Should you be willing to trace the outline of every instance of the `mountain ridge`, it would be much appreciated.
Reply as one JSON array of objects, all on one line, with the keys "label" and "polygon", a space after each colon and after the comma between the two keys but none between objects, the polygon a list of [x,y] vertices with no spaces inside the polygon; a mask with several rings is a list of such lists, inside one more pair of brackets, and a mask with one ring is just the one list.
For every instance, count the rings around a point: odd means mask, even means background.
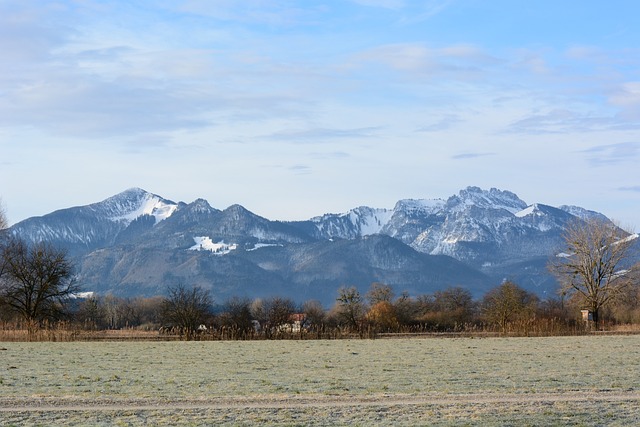
[{"label": "mountain ridge", "polygon": [[184,281],[211,289],[215,298],[222,299],[236,295],[264,297],[279,291],[293,298],[314,297],[329,305],[340,285],[357,285],[364,293],[372,281],[382,281],[394,286],[398,292],[429,293],[447,286],[464,286],[478,296],[507,278],[521,283],[536,283],[536,293],[547,295],[555,291],[556,281],[546,272],[545,263],[562,244],[562,233],[567,223],[605,215],[575,206],[554,207],[538,203],[528,204],[510,191],[469,187],[446,199],[400,199],[392,209],[361,206],[340,214],[325,214],[302,221],[278,221],[260,217],[237,203],[222,210],[215,208],[202,198],[189,203],[175,202],[134,187],[99,202],[61,210],[22,221],[9,229],[10,233],[30,241],[46,240],[67,249],[79,267],[78,277],[87,290],[131,296],[160,293],[168,286]]}]

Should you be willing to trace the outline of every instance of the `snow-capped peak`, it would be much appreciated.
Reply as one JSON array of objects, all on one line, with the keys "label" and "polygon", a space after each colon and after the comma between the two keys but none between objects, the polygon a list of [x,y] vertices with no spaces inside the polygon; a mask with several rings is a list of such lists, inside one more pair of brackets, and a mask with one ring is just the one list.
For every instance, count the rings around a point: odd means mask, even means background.
[{"label": "snow-capped peak", "polygon": [[451,209],[458,210],[464,210],[470,206],[474,206],[482,208],[497,209],[504,209],[514,214],[526,208],[527,204],[514,193],[493,188],[487,191],[477,187],[469,187],[460,191],[459,194],[451,197],[447,200],[447,204]]},{"label": "snow-capped peak", "polygon": [[394,210],[400,210],[408,213],[411,212],[433,212],[439,210],[443,208],[446,202],[441,199],[404,199],[397,202]]},{"label": "snow-capped peak", "polygon": [[157,223],[171,216],[176,210],[178,206],[176,203],[162,198],[139,188],[133,188],[91,206],[95,210],[102,209],[106,217],[112,221],[129,223],[143,215],[149,215],[154,216]]}]

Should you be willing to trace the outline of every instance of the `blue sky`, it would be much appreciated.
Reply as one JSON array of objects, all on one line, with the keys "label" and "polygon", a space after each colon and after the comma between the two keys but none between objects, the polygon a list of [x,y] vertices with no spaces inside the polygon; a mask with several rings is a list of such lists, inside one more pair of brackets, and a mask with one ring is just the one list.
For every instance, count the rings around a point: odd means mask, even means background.
[{"label": "blue sky", "polygon": [[640,30],[637,24],[640,6],[637,1],[493,1],[489,0],[217,1],[0,1],[0,193],[11,223],[62,208],[95,202],[135,186],[173,200],[189,202],[201,196],[220,210],[236,202],[270,219],[303,219],[329,212],[343,212],[360,205],[390,208],[402,198],[447,198],[469,185],[513,191],[528,203],[569,204],[597,210],[636,230],[640,225]]}]

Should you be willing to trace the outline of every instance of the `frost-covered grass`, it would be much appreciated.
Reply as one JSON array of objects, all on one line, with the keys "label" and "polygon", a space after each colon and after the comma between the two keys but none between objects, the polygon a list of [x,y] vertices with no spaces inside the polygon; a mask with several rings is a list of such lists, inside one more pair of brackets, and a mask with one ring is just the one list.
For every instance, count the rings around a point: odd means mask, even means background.
[{"label": "frost-covered grass", "polygon": [[637,426],[640,421],[640,411],[636,402],[582,402],[554,403],[546,405],[521,403],[457,405],[436,405],[359,407],[272,409],[266,408],[216,409],[191,409],[187,410],[161,409],[146,411],[139,410],[46,412],[37,415],[22,413],[0,414],[0,425],[7,426],[203,426],[347,426],[563,426]]},{"label": "frost-covered grass", "polygon": [[[114,425],[174,424],[178,425],[226,424],[339,425],[492,424],[578,424],[591,425],[640,423],[639,400],[627,401],[539,401],[534,396],[570,393],[636,393],[640,391],[640,336],[586,336],[580,337],[526,338],[395,339],[383,340],[204,342],[132,342],[0,343],[0,407],[43,399],[48,402],[80,402],[80,406],[68,411],[40,412],[0,412],[0,425],[58,424],[62,419],[67,424]],[[299,405],[287,406],[251,405],[251,399],[283,402],[299,399],[322,402],[374,399],[374,405]],[[205,402],[217,399],[232,402],[237,398],[249,403],[244,406],[225,405],[220,407],[172,408],[172,402],[190,401]],[[122,410],[90,411],[80,407],[85,402],[122,402]],[[126,401],[167,402],[156,409],[127,410]],[[490,401],[483,398],[506,395],[517,398],[507,401]],[[403,400],[425,397],[425,401],[402,404]],[[478,399],[461,399],[465,396],[483,396]],[[428,403],[431,396],[439,403]]]}]

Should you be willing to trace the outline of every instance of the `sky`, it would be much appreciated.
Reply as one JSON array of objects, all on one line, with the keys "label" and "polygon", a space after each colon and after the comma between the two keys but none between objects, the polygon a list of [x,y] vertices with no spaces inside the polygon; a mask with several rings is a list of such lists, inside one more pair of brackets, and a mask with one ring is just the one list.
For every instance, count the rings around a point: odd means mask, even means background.
[{"label": "sky", "polygon": [[171,200],[189,202],[202,197],[219,210],[236,203],[268,219],[300,220],[327,213],[340,213],[361,205],[391,209],[399,199],[448,198],[468,186],[512,191],[529,204],[574,205],[601,212],[633,231],[640,229],[640,3],[635,0],[590,1],[580,0],[353,0],[331,1],[244,0],[0,1],[0,196],[10,223],[57,210],[97,202],[135,186]]}]

